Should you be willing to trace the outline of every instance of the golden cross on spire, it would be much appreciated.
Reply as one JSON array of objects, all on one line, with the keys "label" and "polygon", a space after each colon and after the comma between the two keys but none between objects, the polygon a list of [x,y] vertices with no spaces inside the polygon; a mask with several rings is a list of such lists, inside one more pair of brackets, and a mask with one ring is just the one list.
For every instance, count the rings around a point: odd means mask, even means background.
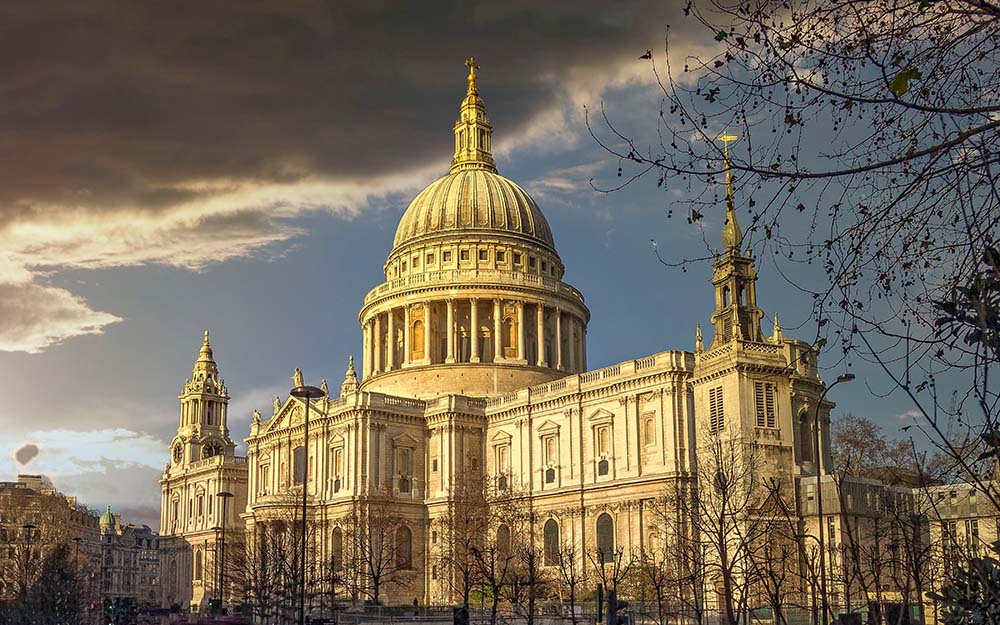
[{"label": "golden cross on spire", "polygon": [[469,68],[469,73],[467,79],[469,84],[468,89],[468,94],[477,94],[476,83],[476,71],[481,67],[476,63],[474,55],[465,61],[465,65]]},{"label": "golden cross on spire", "polygon": [[717,139],[724,142],[724,153],[725,175],[727,200],[732,197],[731,171],[728,147],[729,143],[738,139],[739,137],[725,133]]}]

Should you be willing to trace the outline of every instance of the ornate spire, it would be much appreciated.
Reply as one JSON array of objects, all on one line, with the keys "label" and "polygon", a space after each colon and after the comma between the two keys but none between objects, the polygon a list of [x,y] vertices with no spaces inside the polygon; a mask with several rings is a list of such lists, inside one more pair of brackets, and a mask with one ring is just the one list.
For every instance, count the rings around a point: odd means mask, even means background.
[{"label": "ornate spire", "polygon": [[213,377],[218,376],[218,371],[213,354],[209,339],[209,331],[206,329],[204,333],[203,343],[200,349],[199,355],[194,365],[193,371],[195,380],[199,378],[198,373]]},{"label": "ornate spire", "polygon": [[496,173],[496,165],[491,152],[492,127],[486,117],[484,101],[478,96],[476,70],[480,69],[473,56],[464,63],[469,67],[467,94],[460,107],[460,116],[454,127],[455,141],[455,150],[450,170],[450,174],[467,169],[485,169]]},{"label": "ornate spire", "polygon": [[349,360],[348,367],[345,374],[345,378],[341,388],[341,395],[344,396],[356,392],[359,387],[359,382],[355,371],[353,355],[349,355]]},{"label": "ornate spire", "polygon": [[781,343],[783,339],[782,329],[779,322],[778,316],[779,315],[775,314],[774,319],[774,326],[771,341],[775,343]]},{"label": "ornate spire", "polygon": [[697,324],[696,329],[696,342],[695,349],[696,353],[700,353],[704,351],[704,343],[700,324]]},{"label": "ornate spire", "polygon": [[731,172],[731,165],[728,147],[730,142],[737,140],[736,136],[725,134],[718,138],[724,142],[725,181],[726,187],[726,218],[722,230],[722,242],[727,253],[739,254],[742,247],[743,235],[736,219]]}]

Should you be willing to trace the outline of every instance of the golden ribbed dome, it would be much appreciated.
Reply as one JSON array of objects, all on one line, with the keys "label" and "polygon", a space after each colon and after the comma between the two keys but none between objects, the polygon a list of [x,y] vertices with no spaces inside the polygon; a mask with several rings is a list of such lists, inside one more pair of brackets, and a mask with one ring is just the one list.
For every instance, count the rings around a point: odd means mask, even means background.
[{"label": "golden ribbed dome", "polygon": [[487,231],[527,238],[555,249],[549,225],[534,200],[516,183],[488,169],[482,168],[455,171],[436,180],[417,195],[405,212],[396,231],[394,242],[395,249],[417,239],[464,231]]}]

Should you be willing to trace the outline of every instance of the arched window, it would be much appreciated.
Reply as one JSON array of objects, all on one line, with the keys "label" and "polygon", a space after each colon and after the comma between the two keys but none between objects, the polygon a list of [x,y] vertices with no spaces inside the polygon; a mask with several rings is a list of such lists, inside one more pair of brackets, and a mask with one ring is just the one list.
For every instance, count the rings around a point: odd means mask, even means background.
[{"label": "arched window", "polygon": [[407,526],[401,526],[396,533],[396,547],[395,554],[397,567],[403,569],[412,569],[412,532]]},{"label": "arched window", "polygon": [[497,528],[496,535],[496,542],[498,553],[505,554],[509,553],[511,545],[510,528],[506,524],[502,524]]},{"label": "arched window", "polygon": [[424,358],[424,323],[420,320],[413,321],[411,332],[412,358]]},{"label": "arched window", "polygon": [[343,566],[343,530],[339,527],[335,527],[332,533],[331,548],[331,552],[333,560],[333,565],[336,570],[340,570]]},{"label": "arched window", "polygon": [[730,304],[731,297],[730,293],[730,289],[728,286],[724,286],[722,292],[723,306],[727,308]]},{"label": "arched window", "polygon": [[203,560],[203,555],[201,550],[197,550],[195,554],[194,573],[194,580],[199,581],[202,579]]},{"label": "arched window", "polygon": [[613,521],[610,515],[606,513],[602,513],[598,518],[596,523],[597,535],[597,547],[600,560],[604,563],[613,562],[614,558],[614,534]]},{"label": "arched window", "polygon": [[556,519],[549,519],[544,525],[543,531],[544,549],[544,566],[554,566],[558,564],[559,550],[559,527]]}]

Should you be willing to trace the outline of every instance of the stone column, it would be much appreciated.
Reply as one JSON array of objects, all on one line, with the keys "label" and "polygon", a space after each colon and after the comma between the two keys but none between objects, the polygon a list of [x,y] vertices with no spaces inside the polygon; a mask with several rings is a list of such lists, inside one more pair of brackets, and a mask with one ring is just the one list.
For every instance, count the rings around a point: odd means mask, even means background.
[{"label": "stone column", "polygon": [[427,364],[432,364],[432,359],[431,330],[432,304],[430,303],[424,303],[424,353]]},{"label": "stone column", "polygon": [[471,298],[470,303],[471,349],[470,363],[480,363],[479,348],[478,306],[476,298]]},{"label": "stone column", "polygon": [[556,368],[560,370],[564,370],[562,347],[562,314],[560,309],[556,308],[555,313],[555,326],[556,334],[555,338],[556,346]]},{"label": "stone column", "polygon": [[395,358],[395,345],[396,347],[395,331],[394,312],[392,308],[389,308],[387,315],[387,354],[385,370],[390,371],[396,367]]},{"label": "stone column", "polygon": [[363,347],[364,351],[363,364],[363,379],[370,377],[371,364],[372,360],[371,358],[370,337],[369,325],[366,320],[362,327],[363,333]]},{"label": "stone column", "polygon": [[381,327],[381,314],[379,313],[374,316],[374,334],[375,338],[374,343],[375,354],[374,359],[374,372],[377,374],[382,372],[382,357],[383,351]]},{"label": "stone column", "polygon": [[410,305],[406,305],[404,308],[404,326],[403,365],[404,367],[409,365],[411,361],[410,344],[411,320],[410,309]]},{"label": "stone column", "polygon": [[581,330],[580,343],[581,355],[580,372],[587,372],[586,340],[586,326],[581,320]]},{"label": "stone column", "polygon": [[570,372],[576,372],[576,319],[571,314],[567,319],[568,341],[567,339],[568,355],[568,367]]},{"label": "stone column", "polygon": [[537,366],[542,367],[549,367],[545,357],[545,353],[544,342],[545,338],[544,317],[544,305],[540,302],[537,306]]},{"label": "stone column", "polygon": [[525,342],[526,332],[525,325],[524,302],[522,301],[517,302],[517,321],[518,333],[517,338],[518,342],[517,347],[517,358],[520,362],[526,360],[525,351]]},{"label": "stone column", "polygon": [[494,299],[494,311],[493,315],[494,319],[494,363],[503,359],[502,322],[502,308],[500,299]]},{"label": "stone column", "polygon": [[447,326],[446,330],[447,334],[447,352],[445,362],[448,363],[455,363],[455,339],[454,316],[454,300],[448,298],[447,303]]}]

